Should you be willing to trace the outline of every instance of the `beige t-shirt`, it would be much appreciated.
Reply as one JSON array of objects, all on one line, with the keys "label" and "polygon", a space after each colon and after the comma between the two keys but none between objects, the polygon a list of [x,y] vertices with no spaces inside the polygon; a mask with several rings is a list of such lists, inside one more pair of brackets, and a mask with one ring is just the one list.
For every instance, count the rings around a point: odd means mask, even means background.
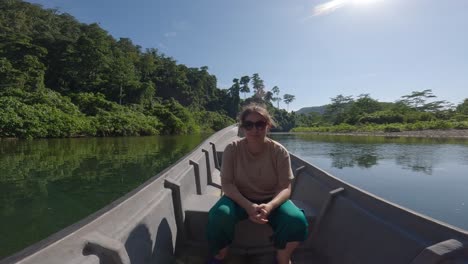
[{"label": "beige t-shirt", "polygon": [[294,177],[292,172],[290,158],[288,151],[279,143],[271,139],[267,138],[267,144],[266,148],[263,152],[256,155],[251,154],[247,148],[247,140],[245,138],[235,141],[226,146],[224,151],[221,172],[221,176],[222,184],[229,183],[233,183],[238,189],[243,196],[250,200],[254,200],[259,201],[271,199],[281,190],[287,187]]}]

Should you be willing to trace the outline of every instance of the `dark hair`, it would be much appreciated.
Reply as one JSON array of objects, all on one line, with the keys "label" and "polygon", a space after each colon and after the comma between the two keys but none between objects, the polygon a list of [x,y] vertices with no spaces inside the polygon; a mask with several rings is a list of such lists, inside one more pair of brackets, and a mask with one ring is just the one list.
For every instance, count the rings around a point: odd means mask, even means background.
[{"label": "dark hair", "polygon": [[239,113],[238,120],[241,126],[244,123],[245,119],[249,114],[253,113],[257,113],[261,115],[266,121],[269,126],[273,127],[276,125],[273,119],[269,113],[265,106],[255,103],[251,103],[243,107],[242,111]]}]

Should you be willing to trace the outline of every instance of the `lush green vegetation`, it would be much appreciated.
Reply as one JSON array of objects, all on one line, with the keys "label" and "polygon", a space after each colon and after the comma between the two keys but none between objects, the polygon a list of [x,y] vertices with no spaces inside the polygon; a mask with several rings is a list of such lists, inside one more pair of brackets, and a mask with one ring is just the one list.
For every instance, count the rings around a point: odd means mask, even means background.
[{"label": "lush green vegetation", "polygon": [[0,137],[21,137],[25,138],[50,137],[99,136],[173,134],[193,133],[216,130],[235,122],[225,111],[230,100],[225,98],[226,92],[216,87],[216,76],[209,74],[207,67],[189,68],[162,54],[156,49],[143,50],[126,38],[115,39],[97,25],[80,23],[68,14],[17,0],[0,1],[0,117]]},{"label": "lush green vegetation", "polygon": [[[115,39],[96,24],[81,24],[71,15],[18,0],[0,1],[0,137],[38,138],[43,137],[113,136],[195,133],[218,130],[233,123],[242,105],[252,102],[265,104],[278,124],[272,131],[296,131],[380,129],[389,130],[425,129],[430,127],[449,128],[465,128],[468,117],[468,100],[455,107],[444,101],[426,101],[435,97],[429,89],[404,96],[400,101],[393,103],[378,102],[367,94],[357,97],[338,95],[327,105],[324,113],[297,114],[279,108],[281,100],[287,106],[296,99],[294,95],[286,93],[280,96],[280,87],[274,86],[269,92],[258,73],[233,79],[233,85],[227,89],[218,89],[216,76],[210,74],[206,66],[190,68],[152,48],[144,50],[127,38]],[[252,87],[253,96],[246,98],[246,94],[251,92]]]},{"label": "lush green vegetation", "polygon": [[[55,9],[44,9],[40,6],[17,0],[0,1],[0,123],[0,137],[20,137],[24,138],[92,136],[115,136],[194,133],[218,130],[234,122],[241,105],[253,101],[267,104],[279,121],[277,129],[288,130],[293,127],[292,115],[284,110],[274,109],[271,102],[281,102],[279,87],[273,87],[272,91],[266,91],[264,84],[258,73],[233,80],[234,84],[228,89],[218,89],[216,77],[208,72],[208,67],[190,68],[161,53],[156,49],[143,50],[127,38],[115,39],[96,24],[82,24],[70,15]],[[294,100],[294,95],[284,94],[286,105]],[[251,98],[245,98],[250,91],[251,84],[254,94]],[[244,93],[244,99],[240,99],[240,93]]]},{"label": "lush green vegetation", "polygon": [[339,95],[332,99],[331,104],[327,105],[323,115],[315,112],[307,114],[301,114],[296,119],[296,127],[291,131],[298,132],[352,132],[373,131],[394,132],[431,129],[468,129],[468,98],[455,107],[446,101],[429,101],[436,97],[431,90],[425,90],[420,92],[416,91],[409,95],[402,96],[401,99],[394,103],[383,103],[371,98],[368,94],[360,95],[357,99],[353,99],[352,96],[347,96]]}]

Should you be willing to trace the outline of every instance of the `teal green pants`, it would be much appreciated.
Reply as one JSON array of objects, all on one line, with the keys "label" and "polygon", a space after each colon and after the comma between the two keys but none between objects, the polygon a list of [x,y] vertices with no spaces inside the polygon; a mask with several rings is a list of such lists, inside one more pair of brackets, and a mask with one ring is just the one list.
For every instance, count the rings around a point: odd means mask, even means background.
[{"label": "teal green pants", "polygon": [[[223,248],[231,244],[234,236],[235,225],[240,221],[248,218],[246,211],[231,199],[224,195],[211,209],[209,213],[209,219],[207,229],[207,237],[210,244],[211,252],[215,255]],[[272,239],[276,248],[283,250],[288,242],[297,241],[303,241],[307,239],[308,224],[303,211],[297,207],[289,199],[280,206],[271,212],[268,218],[268,222],[273,230],[273,235]]]}]

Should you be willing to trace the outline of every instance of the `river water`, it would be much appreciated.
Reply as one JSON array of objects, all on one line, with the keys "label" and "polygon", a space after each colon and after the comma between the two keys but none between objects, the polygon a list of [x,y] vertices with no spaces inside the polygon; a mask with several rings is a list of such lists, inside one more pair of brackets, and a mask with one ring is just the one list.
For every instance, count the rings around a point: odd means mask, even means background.
[{"label": "river water", "polygon": [[[188,153],[204,140],[208,135],[186,136],[126,137],[122,138],[97,138],[28,140],[0,140],[0,259],[24,248],[93,213],[141,184]],[[272,138],[279,141],[293,153],[349,183],[403,206],[458,227],[468,229],[468,140],[440,139],[328,136],[304,134],[272,134]]]},{"label": "river water", "polygon": [[89,215],[132,190],[188,153],[210,135],[185,135],[180,136],[129,137],[115,138],[44,139],[40,140],[0,140],[0,259],[5,257],[52,234]]},{"label": "river water", "polygon": [[430,217],[460,228],[468,230],[468,140],[453,139],[407,138],[406,137],[396,138],[352,136],[341,136],[302,134],[272,134],[271,137],[281,143],[291,152],[337,177],[355,186],[402,206]]}]

